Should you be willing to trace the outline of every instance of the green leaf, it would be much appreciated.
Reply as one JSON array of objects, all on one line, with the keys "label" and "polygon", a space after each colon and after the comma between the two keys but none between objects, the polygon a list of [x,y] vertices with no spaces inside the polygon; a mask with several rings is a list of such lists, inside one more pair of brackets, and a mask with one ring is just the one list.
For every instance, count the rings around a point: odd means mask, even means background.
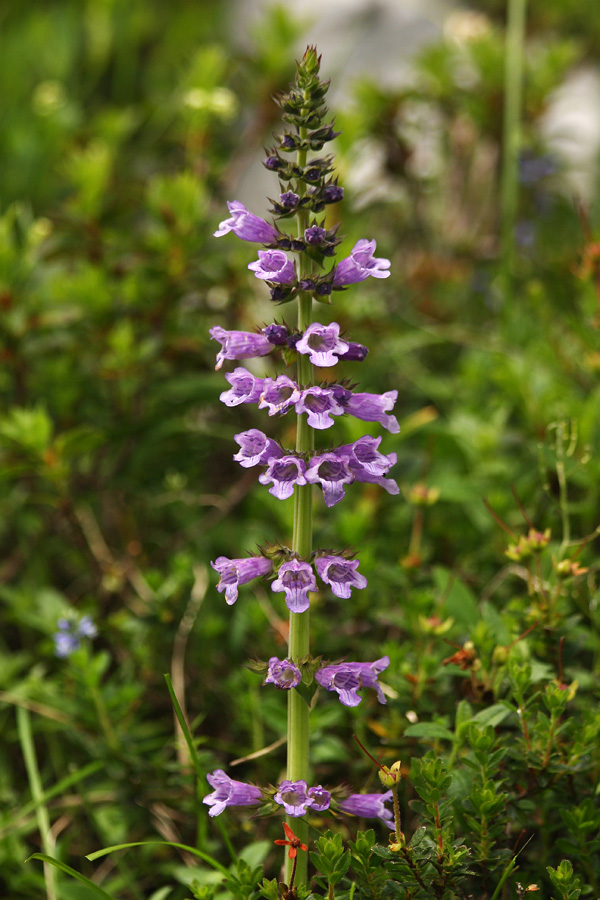
[{"label": "green leaf", "polygon": [[196,848],[180,843],[168,841],[151,840],[145,841],[127,843],[110,846],[86,855],[86,859],[93,861],[111,853],[120,850],[138,846],[164,845],[186,850],[188,852],[202,859],[226,877],[229,875],[228,870],[212,857]]},{"label": "green leaf", "polygon": [[104,900],[116,900],[113,897],[89,879],[66,864],[46,854],[40,853],[34,853],[25,861],[27,862],[33,859],[38,859],[52,865],[81,882],[93,891],[96,895]]},{"label": "green leaf", "polygon": [[475,597],[471,590],[452,573],[446,568],[438,566],[434,568],[434,579],[438,593],[444,598],[445,614],[453,618],[457,623],[470,630],[476,625],[480,617]]},{"label": "green leaf", "polygon": [[412,737],[421,737],[427,739],[436,739],[455,741],[455,736],[447,727],[437,723],[429,722],[431,723],[418,723],[410,726],[404,731],[405,736]]}]

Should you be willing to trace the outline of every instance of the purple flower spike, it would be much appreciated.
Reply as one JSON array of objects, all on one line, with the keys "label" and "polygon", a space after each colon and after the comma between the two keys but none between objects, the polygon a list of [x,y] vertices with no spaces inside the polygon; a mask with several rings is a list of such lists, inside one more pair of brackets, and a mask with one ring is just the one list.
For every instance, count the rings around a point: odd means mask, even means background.
[{"label": "purple flower spike", "polygon": [[393,829],[393,814],[391,810],[385,807],[385,803],[393,798],[393,792],[390,790],[384,793],[362,794],[352,794],[338,804],[339,809],[343,812],[364,818],[379,818],[384,824]]},{"label": "purple flower spike", "polygon": [[360,561],[347,559],[337,556],[316,557],[315,564],[319,576],[324,583],[329,584],[333,593],[339,598],[346,599],[350,597],[352,588],[363,589],[367,586],[367,579],[356,571]]},{"label": "purple flower spike", "polygon": [[392,433],[397,433],[401,430],[396,417],[387,414],[392,410],[397,400],[398,392],[394,390],[381,395],[366,393],[354,393],[344,405],[346,412],[361,420],[369,422],[378,422]]},{"label": "purple flower spike", "polygon": [[265,378],[264,383],[263,390],[260,397],[259,408],[268,408],[269,415],[282,414],[288,411],[301,397],[297,384],[285,375],[280,375],[274,380],[270,378]]},{"label": "purple flower spike", "polygon": [[363,686],[376,689],[378,700],[382,705],[386,703],[385,697],[376,676],[390,665],[389,657],[385,656],[372,663],[363,663],[353,662],[327,666],[320,669],[315,673],[315,678],[319,684],[328,690],[337,692],[343,705],[353,707],[359,705],[362,700],[357,693]]},{"label": "purple flower spike", "polygon": [[324,811],[329,808],[331,800],[331,794],[320,785],[308,789],[307,796],[313,800],[311,809],[318,812]]},{"label": "purple flower spike", "polygon": [[219,769],[206,776],[209,783],[215,790],[203,798],[203,803],[211,807],[208,814],[213,817],[221,814],[227,806],[246,806],[260,804],[262,797],[262,791],[257,787],[231,779],[224,771]]},{"label": "purple flower spike", "polygon": [[237,331],[227,331],[219,326],[214,326],[209,332],[212,338],[220,342],[223,346],[217,355],[216,370],[220,369],[224,360],[234,360],[265,356],[273,350],[273,344],[262,334]]},{"label": "purple flower spike", "polygon": [[248,264],[248,268],[253,271],[257,278],[279,284],[291,284],[297,279],[293,262],[289,259],[283,251],[279,250],[267,250],[265,251],[258,251],[259,260]]},{"label": "purple flower spike", "polygon": [[263,684],[273,684],[279,689],[289,690],[300,684],[302,676],[300,669],[292,663],[289,659],[279,660],[276,656],[269,659],[268,673]]},{"label": "purple flower spike", "polygon": [[327,367],[337,364],[339,356],[349,350],[349,344],[339,338],[340,328],[339,324],[334,322],[327,326],[316,323],[311,324],[305,331],[302,337],[296,344],[296,352],[303,354],[308,354],[312,364],[321,367]]},{"label": "purple flower spike", "polygon": [[389,269],[391,264],[389,260],[384,258],[377,258],[373,256],[377,243],[373,240],[360,239],[352,248],[350,256],[343,259],[339,262],[335,271],[333,282],[334,287],[341,287],[366,280],[370,276],[381,278],[387,278],[390,274]]},{"label": "purple flower spike", "polygon": [[295,559],[282,563],[276,580],[272,582],[272,591],[285,591],[286,597],[286,605],[291,612],[298,613],[303,613],[310,607],[308,596],[309,591],[315,592],[317,588],[317,582],[310,563]]},{"label": "purple flower spike", "polygon": [[230,390],[221,393],[220,400],[228,406],[233,407],[245,403],[252,403],[257,402],[263,389],[264,379],[255,377],[248,370],[243,367],[238,367],[231,373],[226,373],[225,378],[232,386]]},{"label": "purple flower spike", "polygon": [[227,202],[231,217],[221,222],[218,229],[213,235],[219,237],[231,232],[241,239],[248,241],[267,244],[276,241],[279,235],[276,229],[264,220],[249,212],[240,201]]},{"label": "purple flower spike", "polygon": [[334,451],[313,457],[306,472],[306,480],[310,483],[318,483],[322,486],[325,502],[328,507],[333,506],[343,498],[345,493],[344,485],[352,483],[355,477],[348,465],[348,457],[338,451]]},{"label": "purple flower spike", "polygon": [[293,781],[285,780],[279,785],[279,790],[274,797],[275,802],[285,807],[286,814],[292,817],[297,817],[305,815],[307,809],[313,806],[314,800],[307,793],[307,783],[303,780]]},{"label": "purple flower spike", "polygon": [[271,460],[283,457],[284,452],[277,442],[267,437],[264,433],[257,429],[251,429],[233,436],[235,440],[240,446],[240,451],[232,457],[239,462],[241,466],[246,468],[258,465],[267,465]]},{"label": "purple flower spike", "polygon": [[303,460],[289,454],[278,459],[272,458],[266,471],[259,476],[260,483],[265,485],[273,482],[269,492],[279,499],[287,499],[292,495],[295,485],[304,486],[307,482],[305,476],[306,466]]},{"label": "purple flower spike", "polygon": [[217,589],[221,593],[225,590],[225,598],[228,605],[233,605],[237,601],[239,585],[246,583],[258,577],[268,574],[272,568],[272,561],[261,556],[239,559],[231,559],[223,556],[218,558],[215,562],[211,562],[211,566],[219,573],[220,577]]},{"label": "purple flower spike", "polygon": [[306,412],[308,416],[307,422],[310,427],[320,430],[326,429],[334,424],[331,415],[340,415],[344,413],[344,408],[338,401],[333,390],[314,386],[304,390],[295,406],[296,412],[300,414]]}]

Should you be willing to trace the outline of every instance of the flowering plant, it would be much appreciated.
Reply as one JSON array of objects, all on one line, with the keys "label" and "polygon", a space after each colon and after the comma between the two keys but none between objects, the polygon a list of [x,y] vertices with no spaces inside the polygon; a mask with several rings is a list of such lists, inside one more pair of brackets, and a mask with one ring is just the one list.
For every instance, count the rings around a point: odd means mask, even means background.
[{"label": "flowering plant", "polygon": [[[344,192],[334,177],[332,155],[308,158],[308,151],[319,151],[336,136],[332,125],[325,125],[324,98],[328,84],[319,80],[320,57],[310,46],[298,66],[294,87],[278,98],[284,119],[295,131],[278,137],[264,164],[279,176],[280,194],[271,209],[274,225],[248,211],[239,200],[227,203],[231,216],[220,223],[216,238],[231,233],[243,240],[264,245],[248,267],[269,289],[273,303],[298,302],[297,331],[278,321],[254,332],[227,331],[221,326],[211,327],[210,336],[221,344],[215,368],[220,369],[225,361],[258,358],[282,349],[288,363],[296,361],[295,376],[258,377],[241,365],[225,376],[231,387],[220,395],[226,406],[254,403],[273,417],[295,409],[297,420],[295,447],[285,447],[256,428],[234,435],[240,449],[233,457],[244,467],[263,466],[258,480],[280,501],[294,497],[294,528],[290,547],[267,548],[246,559],[217,558],[212,564],[220,576],[218,587],[229,605],[238,600],[238,587],[258,577],[271,577],[273,591],[284,593],[290,619],[287,658],[272,657],[263,669],[264,683],[288,692],[287,777],[272,791],[231,780],[220,768],[207,777],[214,791],[203,799],[214,817],[228,806],[266,803],[269,810],[283,809],[287,815],[286,832],[303,847],[307,844],[306,814],[334,809],[341,813],[378,818],[387,824],[394,818],[385,804],[393,794],[355,794],[310,784],[309,733],[309,704],[300,687],[313,685],[337,694],[343,705],[351,708],[361,703],[360,689],[373,687],[381,704],[387,702],[377,676],[390,664],[387,656],[373,662],[330,663],[310,656],[309,616],[312,594],[318,591],[317,576],[338,597],[349,600],[353,588],[366,589],[367,581],[349,550],[313,550],[312,529],[313,486],[320,486],[327,508],[345,498],[345,488],[355,482],[378,484],[393,495],[400,489],[388,475],[397,455],[380,453],[381,438],[365,436],[349,444],[323,450],[315,450],[315,433],[331,428],[335,418],[347,414],[364,421],[379,423],[393,434],[400,430],[392,411],[398,391],[382,394],[356,393],[331,371],[342,362],[364,361],[368,349],[346,338],[338,322],[313,322],[313,301],[330,302],[332,293],[372,277],[388,278],[391,261],[375,256],[375,240],[360,239],[346,258],[332,263],[338,243],[337,228],[326,228],[326,207],[341,200]],[[298,885],[306,881],[306,859],[294,858],[294,870]],[[292,214],[297,218],[297,233],[293,235],[283,229]],[[284,156],[291,148],[297,152],[296,162],[289,162]]]}]

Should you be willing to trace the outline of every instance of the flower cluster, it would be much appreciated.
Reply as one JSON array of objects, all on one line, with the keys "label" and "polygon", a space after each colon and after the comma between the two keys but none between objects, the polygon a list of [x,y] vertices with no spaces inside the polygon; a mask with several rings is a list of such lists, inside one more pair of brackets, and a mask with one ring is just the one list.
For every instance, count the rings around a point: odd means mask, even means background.
[{"label": "flower cluster", "polygon": [[[317,577],[337,597],[348,601],[354,589],[366,589],[368,579],[358,571],[359,561],[350,550],[311,550],[310,498],[313,486],[320,487],[327,508],[343,501],[347,485],[355,483],[378,485],[390,494],[399,494],[398,484],[388,475],[398,456],[380,451],[382,438],[365,435],[351,443],[314,449],[313,435],[334,427],[336,417],[347,415],[368,423],[377,423],[393,435],[401,430],[393,411],[399,393],[394,389],[379,395],[357,391],[346,375],[332,375],[334,367],[365,359],[368,351],[363,344],[349,340],[338,322],[323,323],[312,320],[312,302],[329,303],[333,294],[370,278],[385,279],[390,275],[390,260],[376,256],[376,242],[366,237],[357,241],[347,255],[336,263],[335,254],[341,239],[322,213],[344,196],[333,174],[333,156],[320,152],[337,134],[327,120],[324,99],[328,84],[318,79],[320,59],[310,47],[299,64],[295,85],[278,99],[287,128],[268,151],[263,165],[279,178],[279,192],[271,207],[273,223],[255,215],[236,199],[228,203],[229,216],[220,222],[215,237],[231,234],[244,241],[262,245],[247,268],[268,287],[272,301],[283,304],[298,299],[298,328],[275,322],[253,332],[227,330],[215,325],[209,335],[220,344],[215,369],[230,361],[257,359],[279,351],[288,365],[296,363],[295,374],[259,375],[240,365],[225,375],[229,386],[219,398],[229,408],[252,403],[272,417],[295,411],[298,419],[296,447],[289,448],[255,427],[235,434],[238,449],[233,457],[243,468],[264,467],[257,480],[279,501],[294,497],[294,535],[291,550],[277,543],[246,559],[219,557],[210,565],[219,573],[218,591],[225,594],[227,605],[235,604],[240,586],[260,577],[270,576],[272,592],[283,593],[290,616],[290,640],[287,657],[270,656],[268,664],[259,662],[253,667],[264,675],[264,684],[289,693],[288,748],[296,741],[294,725],[300,715],[308,717],[305,689],[318,686],[337,695],[344,707],[358,707],[363,689],[373,689],[380,704],[387,701],[377,677],[391,664],[387,655],[372,662],[326,662],[307,653],[307,629],[310,595],[318,591]],[[213,817],[229,806],[246,806],[269,802],[268,812],[280,807],[293,819],[333,809],[361,817],[378,817],[388,826],[394,817],[385,804],[393,796],[391,791],[381,794],[354,794],[338,800],[339,790],[307,785],[308,767],[298,768],[294,761],[278,787],[269,791],[230,779],[220,768],[207,777],[213,792],[203,799]],[[302,727],[306,748],[289,756],[299,759],[308,757],[307,727]],[[288,232],[287,222],[296,216],[298,227]],[[290,831],[299,848],[306,829],[298,838]]]},{"label": "flower cluster", "polygon": [[97,634],[97,628],[93,621],[89,615],[85,615],[77,622],[64,618],[59,618],[57,624],[57,631],[54,635],[55,655],[60,658],[65,658],[69,656],[80,647],[82,638],[94,638]]},{"label": "flower cluster", "polygon": [[[276,578],[272,583],[272,591],[277,592],[284,592],[286,605],[291,612],[300,613],[305,612],[310,606],[308,594],[319,590],[311,563],[292,557],[279,565]],[[238,595],[238,587],[254,579],[271,573],[273,569],[273,560],[262,556],[255,556],[241,559],[231,559],[220,557],[210,565],[219,573],[220,578],[217,588],[220,593],[225,592],[226,602],[230,605],[236,602]],[[315,558],[314,565],[321,580],[330,587],[333,594],[342,599],[348,599],[353,588],[362,589],[367,586],[367,579],[358,572],[359,560],[324,553]]]}]

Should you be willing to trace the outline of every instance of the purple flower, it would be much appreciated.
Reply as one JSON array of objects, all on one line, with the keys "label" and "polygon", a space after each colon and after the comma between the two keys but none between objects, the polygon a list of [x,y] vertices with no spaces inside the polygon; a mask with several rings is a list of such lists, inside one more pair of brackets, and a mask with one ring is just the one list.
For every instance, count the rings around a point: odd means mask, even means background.
[{"label": "purple flower", "polygon": [[306,412],[308,416],[307,422],[310,427],[321,430],[326,429],[334,424],[331,415],[340,415],[344,413],[344,409],[338,401],[332,389],[315,386],[303,390],[295,406],[296,412],[300,414]]},{"label": "purple flower", "polygon": [[287,815],[297,817],[305,815],[307,809],[313,806],[314,802],[313,798],[309,797],[307,793],[307,782],[303,780],[294,781],[285,780],[281,782],[278,792],[274,796],[274,801],[284,807]]},{"label": "purple flower", "polygon": [[273,459],[281,458],[285,453],[276,441],[267,437],[264,433],[257,429],[251,429],[233,436],[235,440],[240,446],[240,451],[232,457],[242,465],[241,466],[246,468],[258,465],[266,465]]},{"label": "purple flower", "polygon": [[261,802],[262,796],[261,790],[257,787],[231,779],[224,771],[219,769],[206,776],[209,783],[215,790],[203,798],[203,803],[211,807],[209,811],[209,816],[216,816],[221,814],[227,806],[244,806],[255,805]]},{"label": "purple flower", "polygon": [[327,203],[332,203],[339,202],[343,198],[344,190],[343,188],[335,184],[329,184],[331,185],[326,185],[321,194],[323,200]]},{"label": "purple flower", "polygon": [[256,377],[243,367],[238,367],[231,373],[226,373],[225,378],[232,386],[230,390],[221,393],[220,400],[230,407],[245,403],[252,403],[257,402],[263,389],[264,379]]},{"label": "purple flower", "polygon": [[283,345],[287,342],[289,335],[288,329],[285,326],[274,323],[262,329],[262,332],[272,344],[279,346]]},{"label": "purple flower", "polygon": [[297,279],[293,262],[289,259],[282,250],[274,250],[258,251],[259,260],[248,264],[248,268],[253,271],[257,278],[279,284],[291,284]]},{"label": "purple flower", "polygon": [[306,472],[306,480],[310,483],[318,483],[322,486],[325,502],[328,507],[333,506],[343,498],[345,494],[344,485],[352,483],[355,477],[348,464],[348,455],[335,450],[324,454],[313,456]]},{"label": "purple flower", "polygon": [[283,414],[299,400],[301,396],[297,384],[285,375],[280,375],[274,380],[268,377],[264,381],[263,390],[260,397],[259,408],[269,408],[269,415]]},{"label": "purple flower", "polygon": [[272,568],[272,561],[261,556],[238,559],[230,559],[221,555],[215,562],[211,562],[211,566],[219,573],[220,579],[216,589],[220,592],[225,591],[225,598],[228,605],[234,604],[238,598],[238,586],[259,577],[268,574]]},{"label": "purple flower", "polygon": [[338,556],[325,556],[316,558],[315,565],[320,578],[325,583],[330,585],[333,593],[339,598],[346,599],[350,597],[352,588],[363,589],[367,586],[367,579],[356,571],[359,565],[359,560],[351,560]]},{"label": "purple flower", "polygon": [[259,476],[260,483],[265,485],[272,482],[273,486],[268,491],[279,499],[286,499],[291,496],[295,485],[303,485],[307,483],[305,478],[306,466],[303,460],[289,454],[278,459],[272,458],[265,473]]},{"label": "purple flower", "polygon": [[369,687],[375,689],[380,703],[386,704],[385,697],[376,676],[390,665],[389,657],[385,656],[372,663],[364,663],[352,662],[326,666],[316,671],[315,678],[319,684],[329,691],[336,691],[339,695],[341,703],[346,706],[353,707],[359,705],[362,700],[358,695],[357,691],[364,687]]},{"label": "purple flower", "polygon": [[326,235],[325,229],[317,226],[312,226],[304,231],[304,240],[310,245],[318,245],[323,242]]},{"label": "purple flower", "polygon": [[288,191],[280,194],[280,203],[283,208],[290,210],[296,208],[300,199],[299,195],[291,191]]},{"label": "purple flower", "polygon": [[224,360],[234,360],[264,356],[273,351],[273,345],[264,335],[260,334],[238,331],[227,331],[219,326],[214,326],[209,332],[212,338],[220,342],[222,347],[217,356],[216,370],[220,369]]},{"label": "purple flower", "polygon": [[336,364],[340,355],[346,352],[349,348],[348,343],[339,338],[340,328],[339,324],[334,322],[327,326],[316,323],[311,324],[305,331],[302,337],[296,344],[296,352],[303,354],[309,354],[311,363],[320,367],[332,366]]},{"label": "purple flower", "polygon": [[324,811],[329,808],[331,800],[331,794],[320,785],[308,789],[307,796],[313,800],[311,809],[318,812]]},{"label": "purple flower", "polygon": [[97,629],[92,619],[88,614],[81,617],[78,623],[63,617],[59,618],[57,622],[57,631],[53,636],[55,648],[55,655],[60,658],[66,658],[81,647],[81,638],[85,637],[92,638],[97,637]]},{"label": "purple flower", "polygon": [[396,417],[386,414],[392,410],[397,400],[398,392],[394,390],[380,395],[368,393],[353,393],[348,400],[343,403],[346,412],[361,420],[371,422],[378,422],[392,433],[397,433],[401,430]]},{"label": "purple flower", "polygon": [[278,233],[276,229],[264,220],[249,212],[240,201],[227,202],[231,217],[221,222],[218,229],[213,236],[222,236],[232,231],[241,240],[268,244],[278,239]]},{"label": "purple flower", "polygon": [[338,263],[334,275],[333,286],[340,287],[366,280],[370,276],[381,278],[389,278],[390,261],[384,258],[377,258],[373,256],[377,243],[373,240],[360,239],[352,248],[350,256],[343,259]]},{"label": "purple flower", "polygon": [[279,660],[276,656],[269,659],[268,673],[263,684],[273,684],[280,689],[288,690],[297,686],[301,681],[302,675],[300,669],[291,661],[287,659]]},{"label": "purple flower", "polygon": [[293,559],[282,564],[279,570],[277,580],[272,582],[272,591],[285,591],[286,597],[286,605],[291,612],[298,613],[303,613],[309,608],[310,604],[308,597],[309,590],[315,592],[317,588],[317,583],[311,564],[301,560]]},{"label": "purple flower", "polygon": [[394,828],[392,811],[385,807],[384,804],[393,798],[393,792],[390,790],[384,793],[362,794],[352,794],[338,804],[339,809],[343,812],[364,818],[380,818],[384,824],[390,828]]},{"label": "purple flower", "polygon": [[368,436],[364,436],[351,445],[338,448],[338,452],[348,453],[348,467],[358,482],[378,484],[391,494],[399,494],[398,484],[392,479],[386,479],[385,476],[389,470],[397,462],[397,454],[393,453],[386,455],[379,453],[377,449],[381,441],[381,437],[375,438]]},{"label": "purple flower", "polygon": [[348,342],[349,349],[344,353],[339,356],[339,360],[358,361],[362,362],[366,357],[368,353],[368,348],[363,345],[353,342]]}]

